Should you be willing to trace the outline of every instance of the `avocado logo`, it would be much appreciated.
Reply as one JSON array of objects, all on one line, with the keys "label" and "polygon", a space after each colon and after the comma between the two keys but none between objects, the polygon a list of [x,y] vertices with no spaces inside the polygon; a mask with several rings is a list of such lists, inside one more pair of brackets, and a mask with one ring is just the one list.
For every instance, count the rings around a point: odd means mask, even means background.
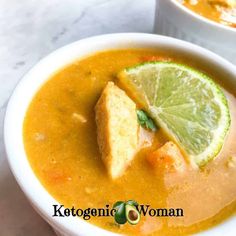
[{"label": "avocado logo", "polygon": [[124,224],[128,221],[131,225],[136,225],[140,220],[140,214],[137,209],[136,207],[139,205],[136,201],[130,200],[129,200],[125,202],[124,201],[120,201],[116,202],[113,206],[114,209],[116,209],[116,212],[114,216],[115,221],[119,224]]}]

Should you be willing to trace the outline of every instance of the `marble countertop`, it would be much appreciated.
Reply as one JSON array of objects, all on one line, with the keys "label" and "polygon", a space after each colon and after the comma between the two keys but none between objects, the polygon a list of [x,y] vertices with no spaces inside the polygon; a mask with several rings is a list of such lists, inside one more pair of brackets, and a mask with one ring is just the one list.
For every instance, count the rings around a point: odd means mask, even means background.
[{"label": "marble countertop", "polygon": [[79,39],[94,35],[117,32],[142,32],[151,33],[153,28],[155,0],[121,0],[117,1],[113,0],[65,0],[0,0],[0,63],[1,67],[0,72],[0,208],[0,235],[5,236],[43,236],[55,235],[49,225],[35,212],[26,199],[16,182],[9,169],[4,152],[2,133],[4,114],[8,99],[17,83],[24,74],[40,59],[57,48]]}]

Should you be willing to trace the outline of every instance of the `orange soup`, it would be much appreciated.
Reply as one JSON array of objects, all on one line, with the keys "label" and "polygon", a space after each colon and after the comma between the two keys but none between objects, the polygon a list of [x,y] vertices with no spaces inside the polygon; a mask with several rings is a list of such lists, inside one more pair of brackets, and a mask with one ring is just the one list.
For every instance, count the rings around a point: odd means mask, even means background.
[{"label": "orange soup", "polygon": [[[183,209],[183,215],[179,217],[175,216],[158,216],[142,215],[137,225],[127,224],[117,224],[112,216],[106,217],[91,217],[88,222],[113,232],[130,235],[182,235],[195,233],[214,226],[234,214],[236,207],[236,118],[236,99],[234,94],[230,93],[227,84],[220,83],[228,100],[231,117],[231,125],[223,147],[217,158],[201,168],[187,168],[180,174],[174,171],[156,173],[147,161],[146,156],[164,145],[169,139],[163,131],[157,127],[156,131],[152,132],[139,127],[139,137],[143,135],[147,144],[139,144],[142,146],[131,163],[119,178],[113,179],[108,175],[100,153],[97,138],[97,130],[95,118],[95,106],[109,80],[119,87],[117,80],[117,74],[126,67],[134,66],[147,61],[172,61],[184,64],[190,64],[180,57],[163,53],[153,50],[135,50],[131,49],[100,52],[96,54],[75,62],[56,73],[41,87],[33,99],[28,109],[24,123],[24,142],[27,155],[33,170],[45,189],[61,204],[69,208],[73,207],[77,209],[98,208],[106,208],[106,205],[112,206],[116,201],[126,201],[132,199],[143,205],[148,205],[154,209]],[[222,79],[216,77],[215,81]]]},{"label": "orange soup", "polygon": [[200,15],[201,15],[209,19],[227,26],[236,27],[236,1],[232,0],[180,0],[181,3],[188,8],[193,11]]}]

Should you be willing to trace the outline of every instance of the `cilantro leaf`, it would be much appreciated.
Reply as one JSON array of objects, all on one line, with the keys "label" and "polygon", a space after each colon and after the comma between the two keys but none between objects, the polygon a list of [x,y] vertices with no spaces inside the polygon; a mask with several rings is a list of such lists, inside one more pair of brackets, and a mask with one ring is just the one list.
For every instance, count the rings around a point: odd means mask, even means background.
[{"label": "cilantro leaf", "polygon": [[140,109],[136,111],[138,120],[138,122],[142,127],[150,130],[155,132],[157,129],[157,127],[152,119],[148,115],[144,110]]}]

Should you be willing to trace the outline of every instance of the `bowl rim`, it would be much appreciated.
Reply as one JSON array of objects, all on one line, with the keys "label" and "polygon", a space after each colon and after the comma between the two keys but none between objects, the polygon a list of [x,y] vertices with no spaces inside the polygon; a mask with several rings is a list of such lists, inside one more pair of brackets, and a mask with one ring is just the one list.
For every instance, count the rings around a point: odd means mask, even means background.
[{"label": "bowl rim", "polygon": [[[39,181],[31,167],[24,149],[23,140],[23,121],[20,121],[20,111],[23,118],[33,97],[37,92],[42,84],[50,78],[49,75],[46,80],[41,79],[39,85],[35,85],[37,88],[30,99],[27,95],[27,86],[32,85],[33,78],[37,72],[46,70],[52,60],[56,59],[61,62],[63,57],[58,57],[61,55],[66,55],[71,59],[70,63],[61,63],[65,66],[77,59],[73,55],[73,51],[80,50],[84,47],[91,48],[92,44],[97,49],[99,44],[104,46],[106,50],[121,48],[131,48],[137,44],[137,48],[145,48],[140,45],[150,45],[146,48],[154,47],[156,45],[176,47],[176,49],[188,51],[219,64],[226,70],[232,72],[236,79],[236,67],[225,59],[208,50],[194,44],[177,39],[169,37],[151,34],[141,33],[117,33],[113,34],[107,34],[86,38],[67,45],[56,50],[42,59],[26,73],[14,89],[7,106],[4,121],[4,142],[8,163],[13,174],[19,185],[33,206],[46,221],[54,227],[70,235],[96,235],[118,235],[88,223],[81,219],[76,219],[72,217],[60,218],[52,218],[50,208],[51,202],[59,204],[48,192]],[[25,99],[26,108],[21,108],[22,102],[20,101]],[[91,49],[94,54],[102,50]],[[89,53],[82,53],[84,57],[89,56]],[[121,47],[122,43],[127,46]],[[77,58],[83,58],[81,55]],[[21,169],[22,165],[25,169]],[[52,71],[55,72],[54,68]]]},{"label": "bowl rim", "polygon": [[208,19],[208,18],[201,15],[191,10],[183,5],[177,0],[166,0],[171,2],[184,13],[185,13],[190,16],[210,26],[214,28],[219,28],[223,30],[232,32],[236,33],[236,28],[229,26],[224,25],[218,22]]}]

